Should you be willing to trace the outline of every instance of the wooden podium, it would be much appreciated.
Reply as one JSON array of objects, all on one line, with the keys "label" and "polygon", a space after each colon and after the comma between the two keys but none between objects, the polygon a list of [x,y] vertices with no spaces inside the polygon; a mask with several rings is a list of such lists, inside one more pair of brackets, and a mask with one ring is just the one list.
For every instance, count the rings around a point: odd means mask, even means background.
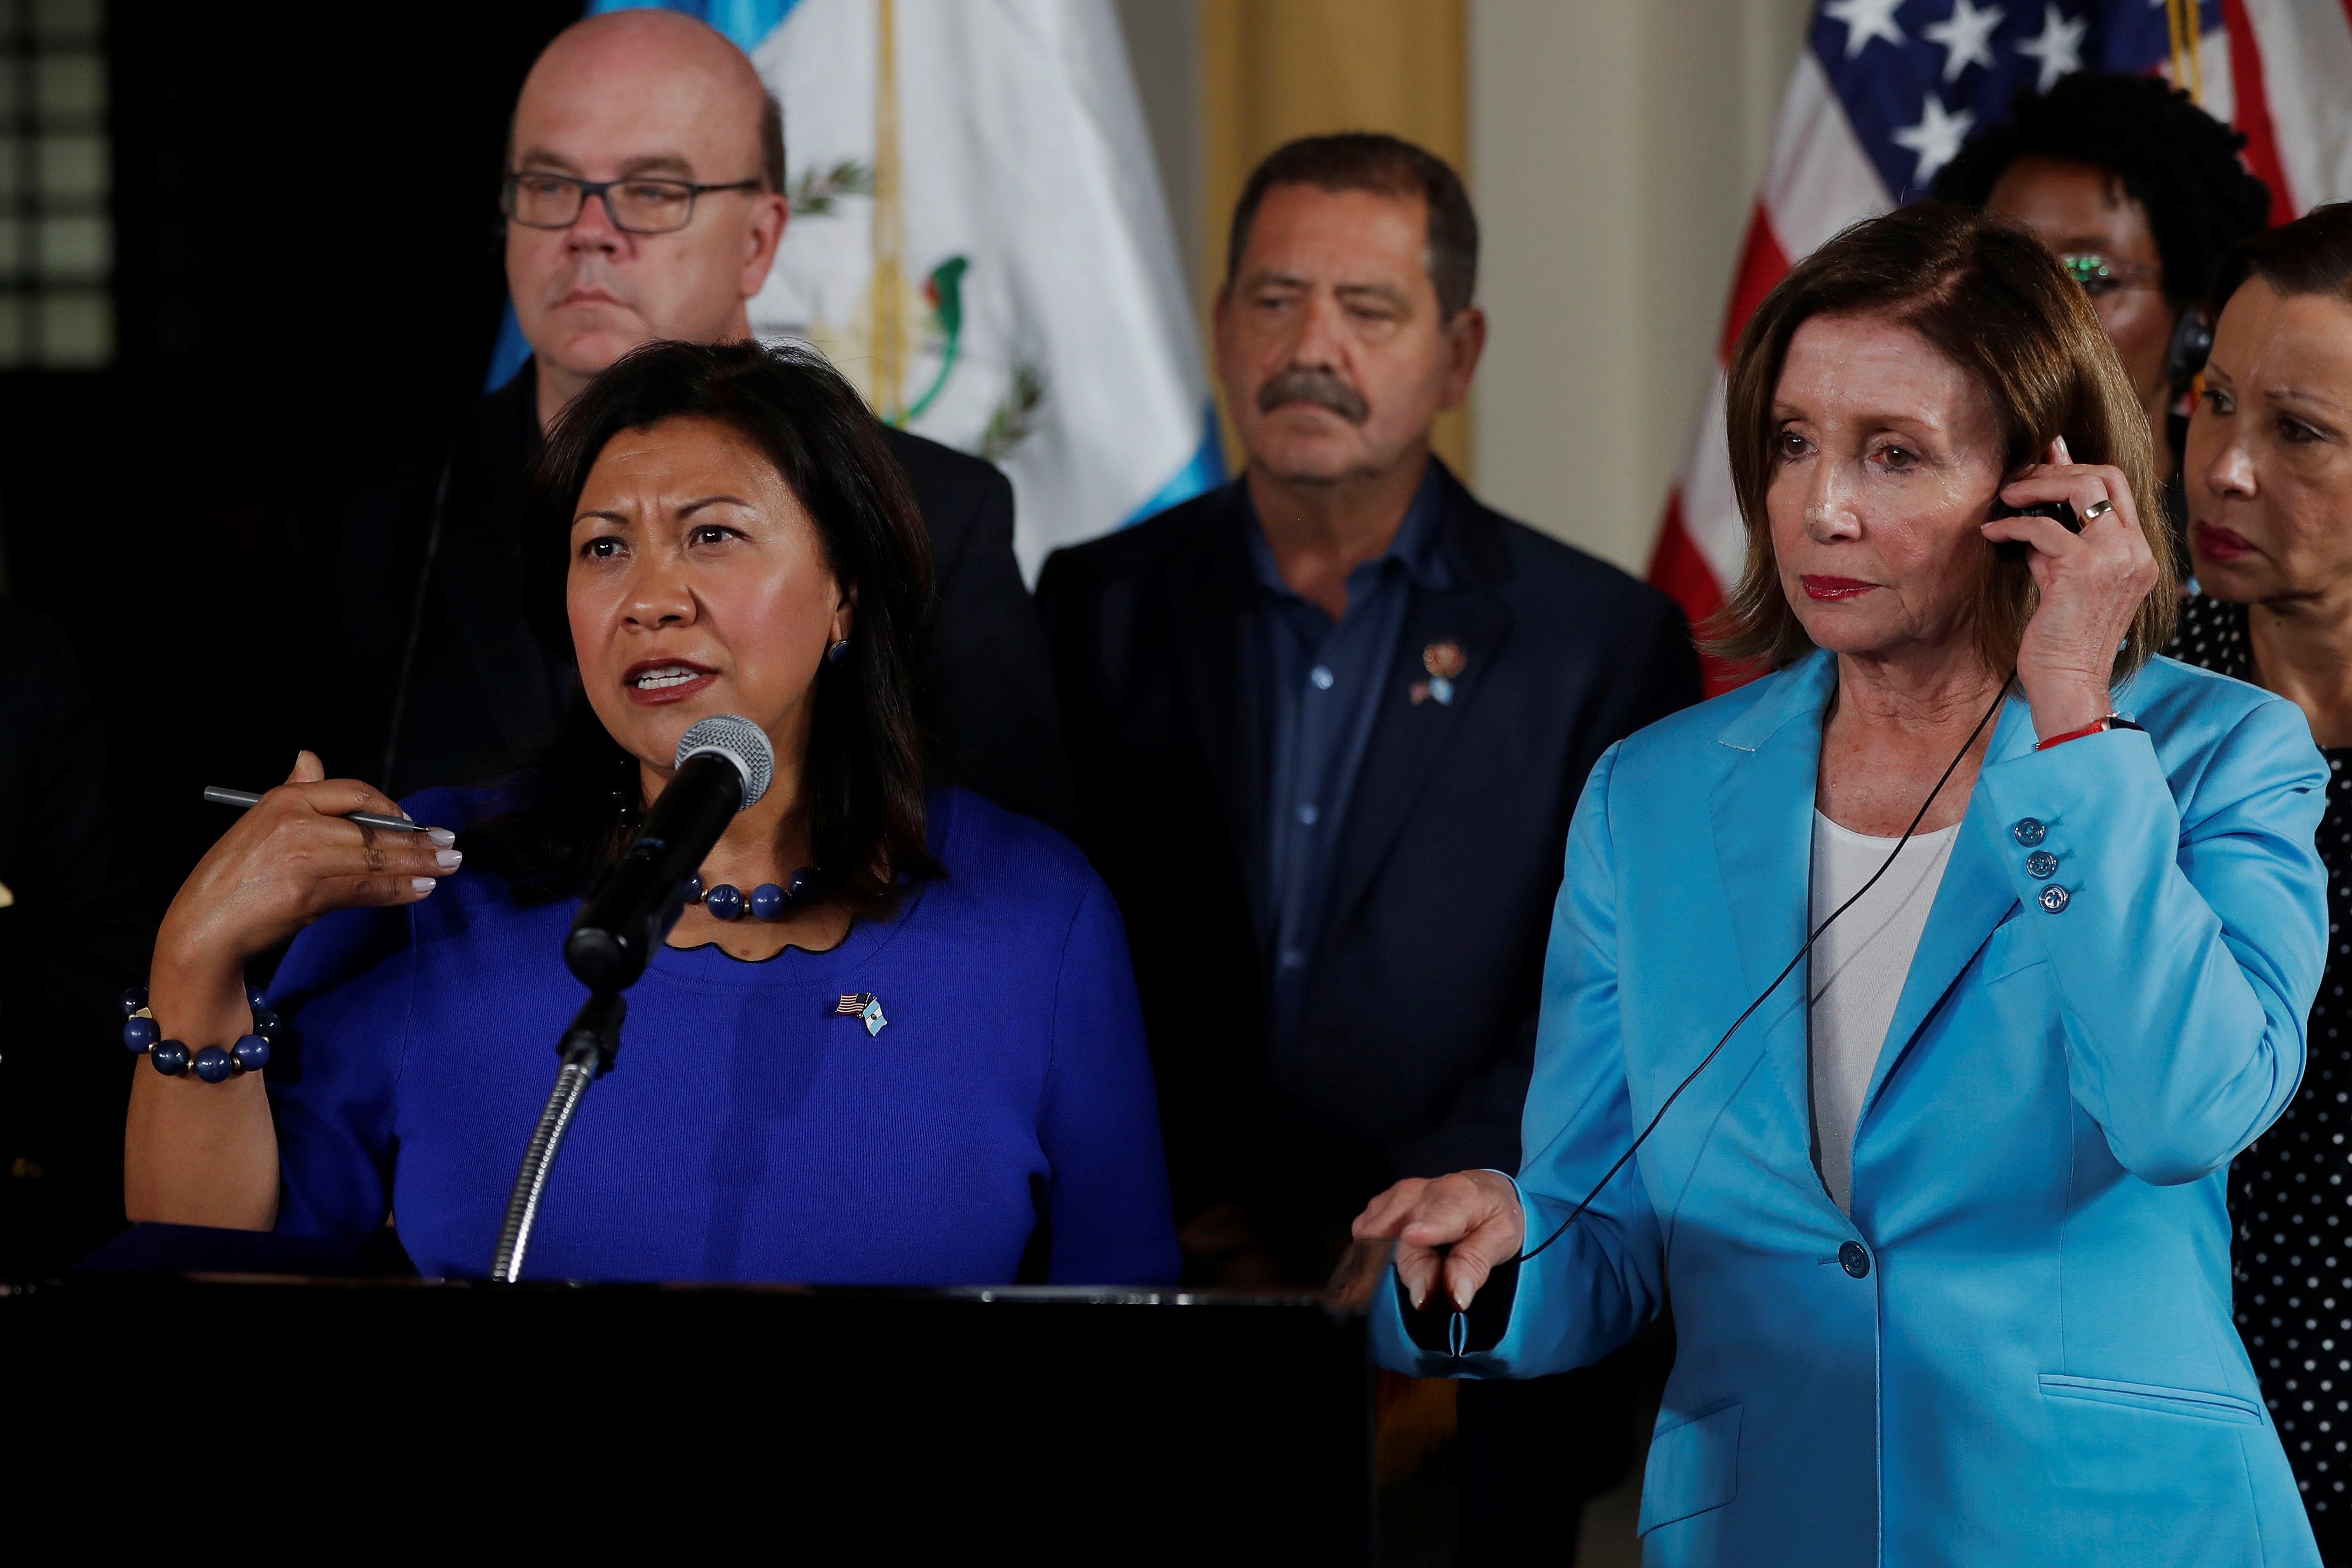
[{"label": "wooden podium", "polygon": [[[478,1543],[671,1547],[670,1555],[730,1550],[846,1563],[961,1560],[1365,1563],[1371,1550],[1371,1377],[1365,1318],[1318,1297],[1085,1288],[892,1289],[342,1279],[254,1273],[89,1272],[0,1293],[0,1343],[9,1347],[16,1445],[38,1433],[29,1482],[52,1460],[88,1471],[97,1455],[130,1499],[164,1474],[184,1502],[206,1496],[248,1521],[287,1507],[323,1510],[304,1534],[331,1525],[336,1498],[379,1522],[384,1544],[455,1545],[454,1527]],[[31,1484],[19,1502],[53,1500]]]}]

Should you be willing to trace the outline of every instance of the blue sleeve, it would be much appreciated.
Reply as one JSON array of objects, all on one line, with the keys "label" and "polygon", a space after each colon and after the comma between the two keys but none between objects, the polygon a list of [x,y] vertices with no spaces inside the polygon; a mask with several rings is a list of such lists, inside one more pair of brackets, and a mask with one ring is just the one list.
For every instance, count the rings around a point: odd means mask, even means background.
[{"label": "blue sleeve", "polygon": [[[2025,912],[2021,927],[2047,955],[2059,987],[2072,1091],[2122,1166],[2151,1184],[2194,1182],[2225,1166],[2285,1109],[2304,1069],[2306,1022],[2326,957],[2326,874],[2313,841],[2326,802],[2326,771],[2300,710],[2276,699],[2252,709],[2209,755],[2196,782],[2179,797],[2146,732],[2116,730],[1988,766],[1979,784],[1998,809],[1988,824]],[[2044,826],[2039,847],[2058,863],[2047,881],[2032,876],[2016,826],[2029,817]]]},{"label": "blue sleeve", "polygon": [[403,909],[343,910],[319,921],[297,938],[269,986],[270,1004],[289,1027],[266,1072],[282,1166],[278,1230],[357,1245],[382,1227],[389,1215],[395,1147],[394,1100],[410,1016],[415,965],[412,913]]},{"label": "blue sleeve", "polygon": [[1153,1079],[1123,925],[1106,888],[1093,879],[1066,933],[1055,1004],[1052,1053],[1040,1109],[1040,1140],[1049,1163],[1050,1281],[1056,1284],[1142,1284],[1175,1282],[1180,1268]]},{"label": "blue sleeve", "polygon": [[[1631,1143],[1634,1131],[1619,1015],[1614,859],[1608,795],[1619,749],[1613,746],[1595,763],[1573,818],[1547,954],[1534,1070],[1523,1122],[1524,1163],[1516,1182],[1527,1226],[1522,1250],[1543,1243]],[[1508,1322],[1494,1350],[1456,1357],[1423,1352],[1407,1332],[1393,1288],[1376,1291],[1372,1311],[1375,1352],[1382,1365],[1416,1375],[1538,1376],[1591,1363],[1626,1342],[1658,1311],[1664,1300],[1662,1235],[1637,1161],[1628,1161],[1569,1231],[1518,1269]]]}]

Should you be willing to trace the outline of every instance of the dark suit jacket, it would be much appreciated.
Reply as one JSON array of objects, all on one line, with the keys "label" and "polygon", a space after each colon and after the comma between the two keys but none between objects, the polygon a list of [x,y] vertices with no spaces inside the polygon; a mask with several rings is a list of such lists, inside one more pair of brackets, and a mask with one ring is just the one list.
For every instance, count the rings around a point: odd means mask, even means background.
[{"label": "dark suit jacket", "polygon": [[132,1059],[121,1047],[116,999],[124,986],[144,979],[154,925],[116,857],[110,824],[103,729],[59,624],[23,605],[0,598],[0,880],[13,901],[0,910],[0,1272],[11,1278],[61,1268],[121,1226],[123,1121]]},{"label": "dark suit jacket", "polygon": [[[1081,839],[1123,907],[1154,1050],[1180,1221],[1222,1203],[1238,1203],[1296,1278],[1325,1267],[1360,1204],[1391,1179],[1486,1165],[1515,1170],[1545,947],[1570,818],[1590,765],[1616,739],[1698,698],[1698,667],[1683,615],[1664,595],[1600,562],[1486,509],[1445,473],[1438,541],[1454,585],[1440,593],[1416,587],[1346,819],[1298,1041],[1277,1058],[1266,1046],[1271,946],[1252,913],[1264,905],[1265,791],[1250,618],[1257,597],[1239,483],[1049,559],[1039,584],[1079,795]],[[1450,703],[1429,696],[1423,650],[1450,640],[1466,656]]]},{"label": "dark suit jacket", "polygon": [[[503,389],[479,400],[442,458],[408,463],[386,481],[368,487],[346,510],[330,553],[340,661],[313,704],[331,773],[381,773],[402,663],[417,603],[436,489],[447,488],[391,773],[378,782],[397,796],[431,784],[472,782],[512,766],[549,739],[571,700],[574,681],[567,650],[547,647],[523,613],[529,595],[520,523],[529,466],[541,444],[529,364]],[[1044,643],[1013,550],[1013,496],[1007,479],[991,464],[919,437],[890,429],[887,443],[906,471],[932,539],[935,597],[925,702],[943,774],[1001,805],[1067,831],[1074,809]]]}]

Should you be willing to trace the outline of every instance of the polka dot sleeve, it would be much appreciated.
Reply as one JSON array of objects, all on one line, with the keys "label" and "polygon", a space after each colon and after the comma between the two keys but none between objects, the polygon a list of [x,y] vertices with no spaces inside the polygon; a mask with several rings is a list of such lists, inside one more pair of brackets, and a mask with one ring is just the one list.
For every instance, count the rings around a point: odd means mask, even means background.
[{"label": "polka dot sleeve", "polygon": [[[2236,1319],[2305,1501],[2324,1558],[2329,1563],[2352,1563],[2352,1026],[2345,988],[2352,977],[2352,748],[2325,752],[2331,775],[2316,847],[2328,873],[2328,963],[2309,1022],[2306,1067],[2296,1095],[2269,1131],[2236,1160],[2231,1174]],[[2166,651],[2171,658],[2254,682],[2245,607],[2194,595],[2184,603],[2179,636]]]}]

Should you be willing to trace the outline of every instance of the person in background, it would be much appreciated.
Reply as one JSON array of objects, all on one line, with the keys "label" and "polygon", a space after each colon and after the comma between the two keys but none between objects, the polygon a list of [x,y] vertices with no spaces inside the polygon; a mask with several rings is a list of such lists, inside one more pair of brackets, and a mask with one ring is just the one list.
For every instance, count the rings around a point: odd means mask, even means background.
[{"label": "person in background", "polygon": [[[1343,1253],[1355,1210],[1389,1181],[1465,1164],[1516,1168],[1548,929],[1570,806],[1592,761],[1614,741],[1698,698],[1698,665],[1683,616],[1662,594],[1481,505],[1429,449],[1433,420],[1466,397],[1487,331],[1475,301],[1477,223],[1459,178],[1439,158],[1388,135],[1344,134],[1290,142],[1257,166],[1236,205],[1215,322],[1218,369],[1247,461],[1242,479],[1129,530],[1053,554],[1038,583],[1077,782],[1081,841],[1119,900],[1132,934],[1190,1276],[1207,1282],[1321,1285]],[[1526,1529],[1557,1542],[1560,1509],[1599,1463],[1575,1446],[1623,1416],[1574,1381],[1465,1389],[1460,1410],[1471,1561],[1499,1553]]]},{"label": "person in background", "polygon": [[109,815],[104,733],[61,625],[27,604],[0,596],[0,1279],[20,1279],[61,1269],[121,1226],[121,1133],[130,1061],[111,1042],[114,996],[144,965],[152,921],[117,860]]},{"label": "person in background", "polygon": [[2343,997],[2352,969],[2352,205],[2327,205],[2250,242],[2225,262],[2211,300],[2216,336],[2185,448],[2189,547],[2201,592],[2184,599],[2173,657],[2257,684],[2296,703],[2328,763],[2326,806],[2315,840],[2328,872],[2328,963],[2309,1023],[2309,1053],[2298,1090],[2273,1128],[2236,1162],[2231,1177],[2237,1318],[2327,1563],[2352,1564],[2352,1253],[2339,1221],[2352,1186],[2346,1092],[2352,1091],[2352,1015]]},{"label": "person in background", "polygon": [[2156,77],[2083,72],[2066,76],[2045,93],[2021,93],[2010,119],[1981,131],[1936,175],[1934,194],[2028,228],[2061,257],[2092,300],[2151,424],[2168,512],[2177,534],[2183,525],[2178,471],[2186,401],[2211,331],[2200,305],[2219,260],[2231,247],[2265,226],[2272,196],[2238,157],[2246,139]]},{"label": "person in background", "polygon": [[[341,771],[370,774],[394,795],[425,784],[475,782],[528,756],[557,731],[574,689],[565,651],[538,638],[524,620],[520,520],[526,471],[551,423],[593,376],[638,344],[659,339],[719,342],[750,336],[745,305],[764,281],[787,223],[782,112],[738,47],[699,21],[657,8],[592,16],[558,35],[533,67],[515,105],[500,203],[508,291],[532,356],[507,385],[481,399],[446,450],[362,494],[340,519],[330,587],[343,658],[313,702],[323,745]],[[950,773],[997,805],[1067,828],[1071,800],[1045,649],[1013,551],[1013,494],[1003,474],[983,461],[894,428],[886,440],[909,479],[931,538],[938,587],[927,677],[927,726]]]},{"label": "person in background", "polygon": [[[381,835],[344,815],[401,809],[361,781],[325,779],[314,754],[226,832],[183,888],[161,926],[145,1006],[124,1028],[151,1047],[131,1092],[125,1188],[133,1218],[283,1232],[362,1247],[397,1212],[401,1242],[428,1275],[487,1272],[557,1040],[582,997],[561,953],[581,895],[614,860],[671,779],[679,740],[698,720],[734,713],[759,726],[774,749],[773,780],[711,848],[684,914],[627,995],[627,1058],[573,1121],[526,1262],[538,1278],[915,1285],[1164,1282],[1178,1269],[1146,1043],[1117,910],[1082,856],[1056,833],[928,777],[913,690],[929,584],[926,533],[877,422],[848,384],[813,353],[743,342],[652,344],[622,358],[566,406],[540,460],[526,522],[526,615],[572,646],[584,699],[541,763],[488,791],[427,791],[409,805],[431,833]],[[266,996],[284,1032],[268,1046],[246,968],[292,937]]]}]

